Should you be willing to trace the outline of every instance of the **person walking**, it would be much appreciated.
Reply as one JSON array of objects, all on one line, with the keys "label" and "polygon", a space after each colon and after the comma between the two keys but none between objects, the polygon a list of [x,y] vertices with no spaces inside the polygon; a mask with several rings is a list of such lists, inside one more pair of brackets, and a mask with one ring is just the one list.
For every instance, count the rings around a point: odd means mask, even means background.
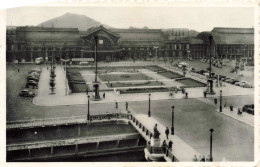
[{"label": "person walking", "polygon": [[205,99],[207,94],[205,90],[204,92],[204,97]]},{"label": "person walking", "polygon": [[126,111],[128,111],[128,102],[125,103],[126,107]]},{"label": "person walking", "polygon": [[217,99],[215,97],[214,102],[216,106],[217,103]]},{"label": "person walking", "polygon": [[103,99],[105,99],[105,93],[103,93]]},{"label": "person walking", "polygon": [[167,146],[166,141],[167,140],[164,140],[162,146],[162,147],[166,147]]},{"label": "person walking", "polygon": [[168,141],[169,129],[167,126],[165,131],[166,137]]},{"label": "person walking", "polygon": [[169,144],[169,150],[172,151],[172,147],[173,143],[170,139],[168,146]]},{"label": "person walking", "polygon": [[118,109],[118,104],[119,103],[115,102],[116,109]]},{"label": "person walking", "polygon": [[201,160],[203,162],[205,162],[205,156],[203,156]]},{"label": "person walking", "polygon": [[185,96],[186,100],[188,97],[188,93],[186,91]]},{"label": "person walking", "polygon": [[153,129],[155,133],[157,130],[157,124],[156,123]]},{"label": "person walking", "polygon": [[230,111],[233,111],[233,105],[231,103],[230,107]]},{"label": "person walking", "polygon": [[18,73],[20,71],[18,67]]}]

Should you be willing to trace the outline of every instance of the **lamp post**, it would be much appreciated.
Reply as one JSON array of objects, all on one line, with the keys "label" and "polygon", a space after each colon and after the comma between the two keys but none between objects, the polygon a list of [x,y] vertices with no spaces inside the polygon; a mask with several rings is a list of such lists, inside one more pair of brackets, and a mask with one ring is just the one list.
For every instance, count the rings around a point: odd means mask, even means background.
[{"label": "lamp post", "polygon": [[174,135],[174,106],[172,106],[172,121],[171,134]]},{"label": "lamp post", "polygon": [[89,104],[89,100],[90,96],[88,94],[87,98],[88,96],[88,107],[87,120],[90,121],[90,113]]},{"label": "lamp post", "polygon": [[95,44],[95,80],[93,84],[94,94],[92,97],[93,97],[92,100],[101,100],[99,93],[99,84],[97,80],[97,73],[98,75],[97,68],[97,57],[98,59],[97,53],[98,41],[99,37],[96,35],[94,36]]},{"label": "lamp post", "polygon": [[150,104],[150,98],[151,94],[149,92],[149,102],[148,106],[149,104],[148,109],[148,117],[151,117]]},{"label": "lamp post", "polygon": [[220,106],[219,111],[222,112],[222,90],[220,90]]},{"label": "lamp post", "polygon": [[156,51],[156,64],[158,64],[158,59],[157,50],[159,47],[158,46],[154,46],[154,47]]},{"label": "lamp post", "polygon": [[212,162],[213,161],[212,152],[212,134],[214,130],[214,129],[211,128],[210,131],[211,135],[210,133],[210,161]]},{"label": "lamp post", "polygon": [[211,59],[212,55],[211,57],[212,48],[211,50],[213,37],[210,33],[209,38],[209,43],[210,41],[209,50],[209,56],[210,60],[209,63],[209,76],[207,81],[208,83],[207,87],[207,91],[205,91],[209,94],[215,94],[215,92],[213,90],[213,81],[211,71]]}]

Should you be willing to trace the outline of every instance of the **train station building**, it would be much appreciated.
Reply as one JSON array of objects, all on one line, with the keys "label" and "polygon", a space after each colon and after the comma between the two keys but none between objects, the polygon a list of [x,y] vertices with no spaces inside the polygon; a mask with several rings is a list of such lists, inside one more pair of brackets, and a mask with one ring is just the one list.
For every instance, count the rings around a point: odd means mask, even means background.
[{"label": "train station building", "polygon": [[[254,52],[254,28],[215,28],[209,32],[202,32],[195,36],[189,34],[189,29],[170,29],[166,30],[160,29],[108,29],[102,26],[90,28],[86,31],[80,31],[76,28],[50,28],[28,26],[22,27],[7,27],[7,39],[6,58],[7,62],[29,62],[33,61],[38,57],[43,57],[46,61],[50,61],[53,56],[57,60],[68,58],[94,58],[94,36],[99,35],[98,58],[101,61],[139,60],[147,60],[155,57],[160,60],[171,60],[177,58],[191,58],[195,59],[206,58],[209,56],[210,50],[213,57],[218,58],[224,58],[244,60],[253,62]],[[210,49],[209,35],[213,36],[212,44]]]}]

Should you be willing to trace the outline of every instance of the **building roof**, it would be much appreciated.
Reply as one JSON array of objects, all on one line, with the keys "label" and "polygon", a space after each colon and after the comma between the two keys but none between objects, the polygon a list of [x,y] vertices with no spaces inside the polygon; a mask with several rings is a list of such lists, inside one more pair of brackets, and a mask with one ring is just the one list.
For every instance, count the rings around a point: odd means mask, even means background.
[{"label": "building roof", "polygon": [[204,32],[200,33],[197,37],[202,39],[207,43],[209,43],[209,35],[211,34],[213,37],[213,41],[215,44],[219,44],[238,45],[253,45],[254,43],[254,29],[252,28],[215,28],[210,32]]},{"label": "building roof", "polygon": [[120,45],[123,46],[139,47],[147,47],[160,46],[161,44],[161,42],[159,41],[120,41]]},{"label": "building roof", "polygon": [[30,31],[43,32],[41,31],[47,32],[45,31],[50,32],[73,32],[77,33],[79,32],[78,28],[48,28],[44,27],[28,26],[20,26],[22,27],[17,27],[17,29],[15,30],[20,31],[27,31],[32,32]]},{"label": "building roof", "polygon": [[110,30],[109,30],[105,28],[101,25],[102,26],[97,27],[93,27],[87,30],[89,31],[81,33],[81,34],[85,34],[81,36],[83,37],[86,37],[101,30],[106,32],[107,33],[111,34],[111,35],[116,37],[119,38],[119,35]]},{"label": "building roof", "polygon": [[159,29],[109,29],[120,36],[120,41],[162,41],[163,39],[163,34],[161,30]]},{"label": "building roof", "polygon": [[180,38],[172,40],[166,41],[166,43],[180,43],[195,44],[205,44],[203,40],[199,38],[195,37],[186,37],[184,38]]}]

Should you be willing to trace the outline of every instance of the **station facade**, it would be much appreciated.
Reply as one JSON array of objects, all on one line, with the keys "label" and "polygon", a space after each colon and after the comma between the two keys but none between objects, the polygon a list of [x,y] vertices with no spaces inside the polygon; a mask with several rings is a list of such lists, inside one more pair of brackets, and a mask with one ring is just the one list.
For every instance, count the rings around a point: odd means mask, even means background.
[{"label": "station facade", "polygon": [[[210,32],[202,32],[195,36],[189,34],[189,29],[170,29],[166,30],[158,29],[107,29],[102,26],[88,29],[88,31],[80,31],[76,28],[54,28],[32,27],[26,26],[24,27],[7,27],[7,36],[6,61],[27,62],[33,61],[38,57],[42,57],[49,62],[54,57],[58,62],[61,59],[84,58],[94,58],[95,43],[94,36],[98,35],[99,39],[98,46],[98,60],[103,61],[138,60],[148,60],[155,57],[161,60],[171,60],[177,58],[188,58],[197,59],[209,57],[209,52],[214,58],[246,59],[253,62],[254,52],[254,28],[215,28]],[[209,42],[209,35],[213,36],[212,46]]]}]

